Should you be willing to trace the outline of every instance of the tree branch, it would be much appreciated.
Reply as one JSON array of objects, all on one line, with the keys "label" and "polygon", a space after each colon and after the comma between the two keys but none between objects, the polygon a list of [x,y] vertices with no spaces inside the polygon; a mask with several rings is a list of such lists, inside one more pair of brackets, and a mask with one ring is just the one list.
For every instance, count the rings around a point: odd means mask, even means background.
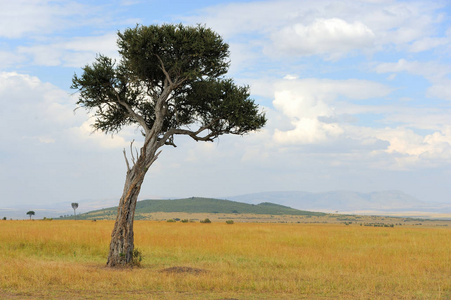
[{"label": "tree branch", "polygon": [[155,54],[155,55],[158,59],[160,63],[160,68],[163,72],[165,76],[167,81],[169,82],[169,86],[171,89],[171,90],[176,88],[179,86],[189,78],[184,77],[186,78],[179,79],[179,76],[176,76],[175,81],[175,82],[171,79],[170,75],[167,71],[162,60],[159,55]]},{"label": "tree branch", "polygon": [[124,101],[122,101],[119,94],[113,86],[111,86],[112,90],[113,90],[117,100],[117,104],[118,103],[124,107],[127,111],[131,118],[133,118],[142,126],[146,133],[147,134],[149,130],[149,128],[148,128],[144,118],[140,115],[138,114],[134,111],[133,110],[129,104]]},{"label": "tree branch", "polygon": [[133,165],[137,164],[136,163],[135,158],[133,152],[133,146],[132,146],[134,142],[134,140],[132,140],[132,142],[130,144],[130,149]]},{"label": "tree branch", "polygon": [[205,126],[204,126],[195,131],[193,131],[185,129],[179,129],[173,128],[167,131],[164,135],[160,140],[158,146],[159,147],[163,146],[164,145],[171,145],[175,147],[177,147],[176,146],[173,141],[173,136],[176,135],[187,135],[189,136],[196,141],[213,141],[213,138],[219,135],[217,132],[213,132],[213,131],[208,134],[204,136],[200,136],[198,135],[204,131],[209,129],[209,127]]},{"label": "tree branch", "polygon": [[171,79],[171,78],[169,74],[165,68],[164,64],[162,60],[158,54],[155,54],[156,58],[157,57],[160,62],[160,68],[163,72],[165,75],[167,81],[169,82],[170,86],[173,86],[174,84]]},{"label": "tree branch", "polygon": [[151,160],[146,164],[146,167],[149,168],[157,159],[159,155],[162,151],[161,149],[159,152],[155,154]]},{"label": "tree branch", "polygon": [[124,156],[127,167],[127,170],[128,172],[131,171],[128,160],[126,154],[125,148],[124,147],[123,152]]}]

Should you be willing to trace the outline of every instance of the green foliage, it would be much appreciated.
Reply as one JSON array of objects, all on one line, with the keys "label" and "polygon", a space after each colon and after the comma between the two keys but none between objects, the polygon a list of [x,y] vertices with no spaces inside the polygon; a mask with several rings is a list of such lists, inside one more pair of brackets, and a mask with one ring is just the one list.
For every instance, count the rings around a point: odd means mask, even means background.
[{"label": "green foliage", "polygon": [[133,71],[133,75],[154,85],[160,85],[166,78],[164,71],[159,67],[162,63],[171,78],[186,78],[187,86],[203,77],[215,78],[225,74],[229,66],[228,56],[229,56],[228,46],[218,34],[209,29],[199,25],[194,27],[189,26],[164,24],[166,25],[137,26],[132,29],[128,29],[119,34],[118,46],[126,68]]},{"label": "green foliage", "polygon": [[[258,107],[250,97],[248,86],[238,86],[230,79],[224,78],[229,66],[229,55],[228,46],[216,32],[202,26],[164,25],[138,26],[126,30],[122,33],[118,33],[118,43],[121,59],[118,63],[104,55],[99,55],[93,64],[85,66],[81,76],[74,75],[71,88],[79,90],[80,94],[77,105],[95,113],[94,129],[109,133],[119,132],[123,126],[132,124],[145,125],[143,132],[153,127],[157,119],[157,112],[164,112],[163,123],[157,125],[157,134],[164,143],[174,145],[173,137],[180,134],[187,135],[196,140],[210,141],[224,134],[243,134],[263,127],[266,122],[265,114],[258,112]],[[199,130],[191,130],[192,126],[199,126]],[[208,135],[200,135],[208,130]],[[164,103],[159,103],[162,98]]]},{"label": "green foliage", "polygon": [[187,223],[190,221],[188,219],[184,219],[180,221],[183,223]]},{"label": "green foliage", "polygon": [[211,220],[207,218],[205,219],[200,221],[200,223],[211,223]]},{"label": "green foliage", "polygon": [[234,221],[232,220],[228,220],[227,219],[226,224],[234,224]]},{"label": "green foliage", "polygon": [[7,220],[6,216],[5,218],[4,216],[2,220]]},{"label": "green foliage", "polygon": [[173,222],[177,222],[173,219],[169,219],[166,221],[172,223]]}]

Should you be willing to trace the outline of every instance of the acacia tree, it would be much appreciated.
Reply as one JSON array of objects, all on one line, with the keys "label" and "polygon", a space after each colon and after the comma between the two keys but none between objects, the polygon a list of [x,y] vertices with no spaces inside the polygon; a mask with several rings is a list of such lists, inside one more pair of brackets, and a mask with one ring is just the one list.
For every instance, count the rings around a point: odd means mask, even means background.
[{"label": "acacia tree", "polygon": [[160,148],[166,145],[175,146],[175,136],[186,135],[197,141],[212,141],[224,134],[242,135],[263,127],[266,122],[265,116],[250,97],[248,86],[237,86],[232,79],[225,78],[229,65],[229,53],[228,46],[217,33],[203,26],[186,26],[180,25],[167,25],[137,26],[118,33],[118,43],[121,60],[117,62],[103,55],[98,55],[94,64],[83,67],[83,74],[79,77],[74,74],[72,88],[79,91],[78,107],[82,107],[94,113],[94,129],[109,133],[117,133],[126,125],[136,125],[140,128],[144,138],[143,146],[135,156],[132,151],[130,163],[124,148],[124,154],[127,170],[123,193],[118,207],[117,216],[112,235],[107,265],[111,267],[133,264],[133,252],[134,248],[133,229],[134,214],[138,195],[146,173],[161,153]]},{"label": "acacia tree", "polygon": [[32,216],[36,214],[35,213],[34,211],[29,211],[25,214],[29,215],[31,221]]},{"label": "acacia tree", "polygon": [[74,211],[74,217],[76,220],[76,210],[78,207],[79,206],[78,203],[71,203],[71,205]]}]

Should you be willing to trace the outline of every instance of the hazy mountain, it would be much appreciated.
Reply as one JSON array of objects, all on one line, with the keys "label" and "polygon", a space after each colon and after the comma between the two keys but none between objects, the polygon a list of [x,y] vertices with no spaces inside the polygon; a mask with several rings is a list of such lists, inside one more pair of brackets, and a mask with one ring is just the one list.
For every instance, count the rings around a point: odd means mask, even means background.
[{"label": "hazy mountain", "polygon": [[[325,215],[324,213],[312,212],[299,210],[277,204],[270,203],[250,204],[227,200],[222,200],[210,198],[192,197],[191,198],[168,200],[143,200],[137,202],[135,213],[135,219],[146,219],[149,213],[162,212],[206,213],[215,214],[257,214],[280,215],[296,215],[319,216]],[[117,210],[117,206],[93,211],[78,215],[78,219],[112,219],[116,214]]]},{"label": "hazy mountain", "polygon": [[271,202],[303,210],[318,211],[324,211],[328,212],[332,211],[347,212],[375,211],[384,212],[416,211],[423,212],[430,212],[451,213],[451,204],[445,204],[420,201],[414,197],[399,191],[386,191],[367,193],[363,193],[348,191],[336,191],[320,193],[311,193],[299,191],[294,191],[288,192],[266,192],[227,197],[224,198],[231,200],[255,204],[263,202]]}]

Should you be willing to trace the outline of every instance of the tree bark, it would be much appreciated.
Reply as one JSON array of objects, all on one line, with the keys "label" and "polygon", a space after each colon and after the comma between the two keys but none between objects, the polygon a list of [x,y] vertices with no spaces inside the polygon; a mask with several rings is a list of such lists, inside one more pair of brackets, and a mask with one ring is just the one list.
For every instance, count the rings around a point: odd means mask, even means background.
[{"label": "tree bark", "polygon": [[118,208],[116,222],[111,237],[110,249],[107,264],[108,267],[116,267],[120,266],[133,265],[134,238],[133,225],[135,209],[138,197],[147,169],[144,158],[142,155],[132,168],[127,171],[127,174],[123,193]]}]

